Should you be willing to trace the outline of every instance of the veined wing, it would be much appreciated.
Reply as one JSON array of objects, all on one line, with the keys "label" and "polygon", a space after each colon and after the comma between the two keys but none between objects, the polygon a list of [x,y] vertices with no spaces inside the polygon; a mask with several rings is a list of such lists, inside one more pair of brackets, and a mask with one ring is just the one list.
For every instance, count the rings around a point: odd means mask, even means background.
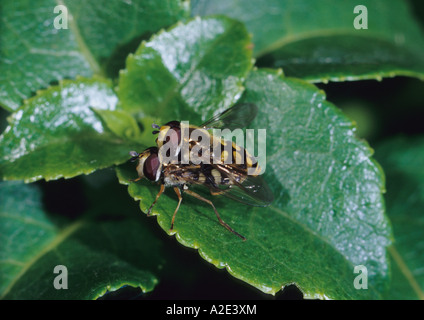
[{"label": "veined wing", "polygon": [[[248,205],[257,206],[268,206],[273,200],[273,194],[264,179],[260,176],[247,175],[245,171],[241,170],[237,170],[229,165],[208,165],[207,170],[198,168],[191,174],[185,174],[184,177],[187,182],[188,183],[205,187],[209,189],[212,195],[221,195]],[[182,170],[190,170],[188,165],[187,169],[182,168]]]},{"label": "veined wing", "polygon": [[221,174],[226,177],[232,182],[223,195],[240,202],[255,206],[268,206],[274,199],[273,193],[266,182],[261,175],[253,176],[255,175],[243,175],[243,179],[238,179],[240,172],[232,165],[215,165]]},{"label": "veined wing", "polygon": [[258,110],[256,105],[252,103],[239,103],[219,114],[213,117],[204,123],[199,127],[209,129],[217,128],[215,129],[222,129],[227,128],[231,130],[238,128],[244,128],[256,117]]}]

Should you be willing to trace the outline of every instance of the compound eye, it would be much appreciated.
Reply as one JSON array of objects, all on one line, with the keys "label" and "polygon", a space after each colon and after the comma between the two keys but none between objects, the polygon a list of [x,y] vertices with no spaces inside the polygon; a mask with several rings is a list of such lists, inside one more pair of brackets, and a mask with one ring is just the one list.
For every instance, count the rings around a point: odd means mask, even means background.
[{"label": "compound eye", "polygon": [[156,181],[156,178],[157,172],[159,168],[160,163],[159,162],[158,154],[154,153],[153,153],[144,161],[143,172],[145,177],[152,181]]}]

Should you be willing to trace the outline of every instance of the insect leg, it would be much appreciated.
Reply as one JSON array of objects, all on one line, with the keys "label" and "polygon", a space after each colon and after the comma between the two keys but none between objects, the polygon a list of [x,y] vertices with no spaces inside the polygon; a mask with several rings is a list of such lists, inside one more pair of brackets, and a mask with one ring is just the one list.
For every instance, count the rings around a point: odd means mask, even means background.
[{"label": "insect leg", "polygon": [[190,190],[184,190],[184,192],[202,201],[207,203],[212,206],[213,209],[221,225],[225,227],[225,228],[239,237],[244,241],[246,240],[246,238],[232,229],[229,225],[222,220],[220,216],[212,202],[209,200]]},{"label": "insect leg", "polygon": [[224,194],[227,190],[218,191],[214,191],[210,190],[211,195],[214,195],[215,196]]},{"label": "insect leg", "polygon": [[178,212],[179,208],[183,198],[182,198],[180,190],[178,187],[174,187],[174,190],[178,197],[179,201],[177,206],[175,210],[172,218],[170,231],[174,230],[173,229],[176,213]]},{"label": "insect leg", "polygon": [[156,203],[162,193],[164,192],[165,188],[165,184],[162,184],[160,188],[160,190],[158,194],[157,194],[155,199],[153,203],[151,205],[147,212],[147,216],[150,216],[151,212],[151,211],[153,207]]}]

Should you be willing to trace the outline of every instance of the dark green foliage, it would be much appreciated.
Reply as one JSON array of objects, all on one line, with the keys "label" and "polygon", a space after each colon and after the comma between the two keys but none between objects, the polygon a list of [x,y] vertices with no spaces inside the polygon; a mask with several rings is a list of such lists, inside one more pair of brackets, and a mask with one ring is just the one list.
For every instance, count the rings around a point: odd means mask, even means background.
[{"label": "dark green foliage", "polygon": [[[178,242],[197,251],[203,259],[264,293],[275,294],[294,283],[306,298],[348,299],[423,298],[422,256],[423,138],[390,140],[377,149],[378,164],[368,143],[357,136],[356,125],[311,82],[377,79],[402,75],[424,79],[424,38],[404,1],[362,1],[368,8],[369,30],[356,30],[353,26],[355,1],[266,1],[254,7],[244,1],[191,1],[171,0],[108,1],[100,5],[93,1],[63,1],[71,18],[68,29],[53,28],[56,1],[44,0],[34,6],[23,0],[0,3],[0,105],[11,114],[2,113],[2,134],[0,138],[0,178],[4,181],[0,183],[0,297],[7,299],[96,299],[125,286],[140,288],[143,294],[155,290],[161,281],[178,278],[181,283],[193,285],[196,274],[187,274],[182,260],[171,252],[166,233],[174,235]],[[266,171],[264,176],[276,198],[269,207],[251,207],[217,196],[213,200],[224,220],[248,239],[244,242],[219,224],[212,208],[185,195],[172,232],[168,230],[178,200],[171,190],[166,191],[152,211],[164,233],[152,231],[154,224],[142,214],[133,200],[138,200],[141,212],[146,212],[159,190],[158,185],[147,181],[131,182],[136,176],[134,163],[128,163],[130,150],[140,151],[155,144],[151,124],[181,119],[198,124],[238,102],[248,102],[258,105],[258,115],[249,128],[266,130]],[[58,290],[53,287],[55,265],[65,265],[69,271],[69,290]],[[345,108],[360,124],[373,125],[371,104],[364,108]],[[354,285],[354,267],[365,265],[368,271],[368,290],[358,290]],[[58,199],[51,200],[51,179],[64,186],[75,180],[79,192],[58,190]],[[84,203],[78,211],[71,204]],[[387,177],[387,201],[383,197]]]}]

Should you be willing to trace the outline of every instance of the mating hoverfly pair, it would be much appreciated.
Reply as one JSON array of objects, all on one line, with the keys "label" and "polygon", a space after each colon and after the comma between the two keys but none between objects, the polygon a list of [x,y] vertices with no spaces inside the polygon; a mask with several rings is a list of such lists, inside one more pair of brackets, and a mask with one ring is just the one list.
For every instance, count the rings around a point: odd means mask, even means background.
[{"label": "mating hoverfly pair", "polygon": [[[260,175],[261,169],[256,160],[243,148],[234,143],[208,133],[207,130],[216,129],[234,129],[244,127],[253,120],[257,113],[256,105],[248,103],[241,103],[230,108],[199,126],[189,125],[187,129],[189,134],[187,136],[182,134],[183,128],[180,121],[171,121],[160,127],[153,123],[152,127],[158,129],[151,133],[158,134],[156,141],[157,146],[149,148],[140,153],[131,150],[132,161],[138,160],[137,170],[138,178],[131,181],[138,181],[144,177],[151,181],[160,182],[161,186],[157,195],[147,212],[148,216],[166,187],[173,187],[179,201],[173,215],[170,230],[173,229],[175,218],[182,201],[182,193],[188,194],[210,205],[213,209],[221,225],[245,241],[246,238],[232,229],[227,223],[223,221],[213,203],[197,193],[189,189],[190,186],[203,186],[210,190],[211,195],[217,196],[222,195],[246,204],[256,206],[268,206],[274,199],[271,191]],[[207,133],[212,145],[220,144],[220,157],[222,161],[213,161],[187,162],[181,161],[183,144],[187,143],[188,151],[194,150],[200,143],[200,139],[192,138],[191,133],[195,130],[200,130]],[[164,154],[160,151],[165,145],[173,147],[167,150],[168,157],[171,149],[174,154],[174,161],[164,161]]]}]

